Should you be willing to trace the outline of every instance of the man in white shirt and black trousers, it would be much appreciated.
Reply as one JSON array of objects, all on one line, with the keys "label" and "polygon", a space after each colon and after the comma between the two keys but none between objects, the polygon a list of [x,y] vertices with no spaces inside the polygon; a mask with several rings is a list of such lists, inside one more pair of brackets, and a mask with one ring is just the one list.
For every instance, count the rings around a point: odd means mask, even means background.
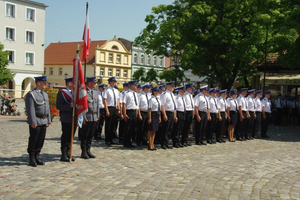
[{"label": "man in white shirt and black trousers", "polygon": [[161,146],[162,149],[172,149],[172,147],[168,145],[169,141],[169,133],[172,133],[173,125],[174,121],[176,124],[177,120],[177,117],[175,99],[173,92],[174,90],[174,82],[170,82],[166,84],[167,88],[165,92],[164,92],[160,95],[161,107],[162,119],[162,123],[161,130],[159,130],[160,134],[160,138]]},{"label": "man in white shirt and black trousers", "polygon": [[261,137],[264,138],[269,138],[269,136],[267,134],[269,124],[271,116],[271,101],[269,100],[270,96],[270,92],[266,91],[268,92],[263,93],[265,94],[265,98],[263,99],[261,103],[262,103],[262,114],[261,131]]},{"label": "man in white shirt and black trousers", "polygon": [[255,104],[255,108],[256,118],[253,123],[252,136],[252,138],[257,138],[257,135],[259,127],[261,122],[262,112],[262,106],[261,102],[262,92],[260,89],[260,91],[256,91],[256,97],[254,99]]},{"label": "man in white shirt and black trousers", "polygon": [[98,100],[99,107],[100,117],[96,124],[94,136],[95,141],[96,140],[101,140],[102,138],[101,136],[105,118],[105,110],[103,102],[103,92],[105,88],[105,84],[99,84],[98,87],[98,96],[99,102]]},{"label": "man in white shirt and black trousers", "polygon": [[121,110],[119,118],[120,122],[119,120],[119,144],[123,144],[123,140],[124,124],[125,120],[124,119],[122,105],[123,107],[123,102],[126,91],[128,91],[129,87],[129,84],[125,82],[124,84],[123,82],[123,91],[119,93],[120,101],[120,110]]},{"label": "man in white shirt and black trousers", "polygon": [[245,136],[246,132],[246,118],[250,118],[250,116],[248,112],[247,103],[245,96],[246,96],[248,88],[241,88],[240,90],[240,94],[238,98],[237,99],[239,111],[238,109],[238,117],[237,130],[235,131],[236,137],[237,140],[241,141],[246,140]]},{"label": "man in white shirt and black trousers", "polygon": [[253,137],[252,139],[253,123],[256,118],[256,110],[254,98],[255,94],[255,90],[253,88],[252,90],[248,90],[248,95],[246,99],[247,103],[248,112],[250,116],[250,117],[246,119],[246,127],[245,138],[248,140],[254,139]]},{"label": "man in white shirt and black trousers", "polygon": [[129,84],[130,89],[125,93],[123,101],[123,113],[125,122],[124,123],[123,142],[123,146],[127,148],[130,148],[135,147],[132,143],[132,139],[137,120],[137,118],[139,110],[139,104],[136,91],[137,87],[137,81],[130,81]]},{"label": "man in white shirt and black trousers", "polygon": [[184,146],[191,146],[191,145],[188,141],[188,135],[194,116],[194,105],[195,105],[192,93],[193,89],[193,84],[187,84],[185,85],[186,91],[184,97],[183,96],[186,108],[185,119],[182,131],[181,141],[181,145]]},{"label": "man in white shirt and black trousers", "polygon": [[226,98],[227,96],[227,89],[225,90],[220,90],[219,92],[220,96],[218,100],[218,106],[220,109],[221,120],[219,120],[217,121],[216,136],[216,141],[220,143],[224,143],[227,141],[223,140],[223,135],[224,131],[225,123],[227,119],[227,112],[226,114],[227,108]]}]

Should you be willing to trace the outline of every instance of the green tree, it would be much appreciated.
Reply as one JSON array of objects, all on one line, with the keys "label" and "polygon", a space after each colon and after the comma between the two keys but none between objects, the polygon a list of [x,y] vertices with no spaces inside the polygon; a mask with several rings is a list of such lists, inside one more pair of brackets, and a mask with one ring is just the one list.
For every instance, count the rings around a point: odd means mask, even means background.
[{"label": "green tree", "polygon": [[161,80],[165,80],[167,82],[175,81],[175,77],[177,81],[178,82],[187,80],[186,79],[186,78],[184,74],[184,71],[180,70],[177,71],[177,74],[175,70],[164,70],[164,71],[158,74],[158,76]]},{"label": "green tree", "polygon": [[157,77],[158,79],[157,72],[157,71],[152,68],[151,69],[147,71],[145,80],[148,82],[152,82],[153,81],[157,82],[158,81]]},{"label": "green tree", "polygon": [[257,69],[249,64],[253,61],[263,61],[265,49],[266,27],[269,26],[269,52],[274,51],[275,43],[274,36],[272,30],[276,23],[276,19],[282,15],[280,1],[272,0],[267,0],[263,1],[259,0],[200,0],[175,0],[172,5],[161,5],[152,8],[152,14],[146,16],[145,20],[147,24],[146,28],[142,31],[135,41],[148,49],[152,49],[157,55],[168,55],[169,51],[173,52],[177,50],[183,51],[180,67],[184,69],[192,69],[193,74],[200,76],[206,76],[211,80],[218,83],[224,88],[229,89],[238,75],[243,76],[247,71],[246,78],[257,73]]},{"label": "green tree", "polygon": [[7,51],[3,51],[4,46],[0,42],[0,85],[6,84],[7,82],[8,81],[13,79],[14,75],[10,70],[11,69],[7,69],[7,66],[9,62],[8,58],[9,52]]},{"label": "green tree", "polygon": [[145,80],[145,76],[144,78],[145,73],[145,69],[143,68],[139,68],[139,69],[135,71],[132,77],[132,79],[137,81],[140,82],[144,82]]}]

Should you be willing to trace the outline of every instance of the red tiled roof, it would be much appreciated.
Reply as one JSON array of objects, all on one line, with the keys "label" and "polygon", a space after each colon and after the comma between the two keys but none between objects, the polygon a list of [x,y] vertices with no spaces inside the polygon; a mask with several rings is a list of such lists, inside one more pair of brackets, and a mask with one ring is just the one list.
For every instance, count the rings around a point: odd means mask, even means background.
[{"label": "red tiled roof", "polygon": [[[80,59],[82,55],[83,45],[83,41],[80,42],[68,42],[50,43],[46,49],[45,50],[45,55],[44,64],[47,65],[72,65],[72,62],[76,55],[77,46],[79,43],[80,47]],[[90,46],[89,54],[87,58],[87,64],[93,64],[95,61],[95,49],[97,45],[102,46],[106,41],[107,40],[102,40],[100,41],[91,41]]]}]

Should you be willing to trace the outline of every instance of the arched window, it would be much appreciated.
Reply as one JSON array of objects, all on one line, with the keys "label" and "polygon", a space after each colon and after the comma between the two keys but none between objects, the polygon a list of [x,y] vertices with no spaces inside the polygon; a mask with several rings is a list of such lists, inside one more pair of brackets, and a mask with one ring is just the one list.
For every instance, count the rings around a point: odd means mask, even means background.
[{"label": "arched window", "polygon": [[134,56],[134,63],[137,63],[137,53],[135,53]]},{"label": "arched window", "polygon": [[114,46],[112,46],[113,51],[114,50],[118,50],[118,48],[115,44]]},{"label": "arched window", "polygon": [[163,57],[160,57],[160,66],[163,66]]},{"label": "arched window", "polygon": [[157,62],[157,57],[155,55],[153,59],[154,66],[156,66]]},{"label": "arched window", "polygon": [[149,54],[147,57],[147,64],[150,65],[150,60],[151,62],[150,56]]},{"label": "arched window", "polygon": [[144,64],[144,55],[142,53],[141,58],[141,64]]}]

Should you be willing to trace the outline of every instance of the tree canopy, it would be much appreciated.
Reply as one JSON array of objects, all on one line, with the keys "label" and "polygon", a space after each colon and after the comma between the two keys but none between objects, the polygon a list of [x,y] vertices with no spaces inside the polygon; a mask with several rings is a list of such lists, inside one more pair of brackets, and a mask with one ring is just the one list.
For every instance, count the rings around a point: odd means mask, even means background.
[{"label": "tree canopy", "polygon": [[7,66],[9,62],[9,61],[8,57],[9,53],[8,51],[3,51],[4,46],[0,42],[0,85],[6,84],[7,82],[8,81],[13,79],[14,75],[8,68],[7,70]]},{"label": "tree canopy", "polygon": [[274,0],[211,0],[176,0],[170,5],[161,5],[152,8],[152,14],[146,16],[145,20],[147,25],[136,39],[135,42],[153,50],[158,55],[168,55],[169,52],[182,51],[181,62],[180,67],[184,69],[191,69],[193,74],[200,76],[207,76],[209,80],[218,83],[224,88],[230,89],[237,76],[248,78],[257,73],[256,68],[249,63],[256,61],[261,62],[264,58],[266,47],[266,31],[268,27],[268,52],[272,52],[282,50],[282,45],[278,41],[284,42],[283,38],[286,38],[285,44],[289,44],[296,41],[295,30],[291,27],[286,27],[285,31],[281,31],[282,21],[286,20],[288,14],[290,14],[287,7],[282,8],[282,1]]}]

